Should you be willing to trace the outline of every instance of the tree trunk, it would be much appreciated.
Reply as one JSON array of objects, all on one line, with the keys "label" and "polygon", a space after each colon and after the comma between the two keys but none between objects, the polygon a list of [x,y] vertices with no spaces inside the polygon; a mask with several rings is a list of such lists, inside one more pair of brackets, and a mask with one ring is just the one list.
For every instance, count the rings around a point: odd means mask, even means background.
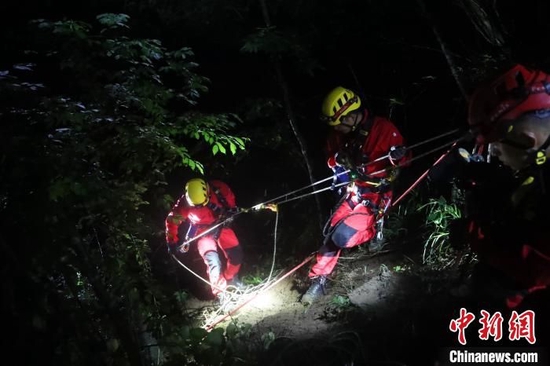
[{"label": "tree trunk", "polygon": [[501,26],[497,23],[498,15],[495,10],[493,13],[494,17],[490,16],[488,12],[479,4],[477,0],[461,0],[460,3],[462,7],[467,14],[470,20],[476,29],[488,43],[496,47],[504,47],[505,45],[504,33]]},{"label": "tree trunk", "polygon": [[[313,172],[307,152],[306,143],[297,128],[295,115],[293,111],[288,85],[284,77],[281,65],[278,61],[272,60],[272,62],[283,97],[283,101],[285,106],[285,111],[291,128],[297,140],[307,168],[310,181],[312,185],[316,180],[314,179]],[[271,27],[271,22],[267,5],[265,0],[260,0],[260,3],[264,20],[266,27]],[[321,203],[318,196],[315,195],[320,230],[324,225],[322,212],[323,212]],[[312,191],[317,188],[312,187]]]},{"label": "tree trunk", "polygon": [[452,74],[463,97],[467,100],[468,96],[466,89],[462,80],[459,74],[459,68],[451,52],[446,43],[443,39],[435,22],[426,7],[424,0],[417,0],[422,13],[431,24],[433,32],[436,38],[445,57],[450,68]]}]

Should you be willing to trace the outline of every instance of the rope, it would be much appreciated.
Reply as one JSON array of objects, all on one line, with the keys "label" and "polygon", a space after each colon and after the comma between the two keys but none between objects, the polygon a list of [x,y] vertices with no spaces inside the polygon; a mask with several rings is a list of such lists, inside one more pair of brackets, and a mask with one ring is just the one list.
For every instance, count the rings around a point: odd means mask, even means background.
[{"label": "rope", "polygon": [[212,330],[216,325],[222,322],[240,309],[254,299],[260,294],[266,292],[277,284],[300,268],[310,261],[314,256],[317,253],[315,252],[311,254],[299,264],[293,268],[283,276],[278,279],[272,283],[264,287],[258,291],[251,297],[230,311],[219,319],[208,325],[204,328],[208,331]]},{"label": "rope", "polygon": [[[406,162],[382,169],[366,175],[366,177],[375,177],[375,175],[397,168],[403,167],[413,162],[451,145],[456,143],[461,140],[465,139],[469,135],[467,135],[451,141],[412,158]],[[290,195],[332,179],[336,176],[338,176],[349,173],[349,169],[333,175],[293,191],[271,199],[260,204],[259,205],[271,203],[281,198],[285,198]],[[278,202],[278,204],[286,203],[332,189],[349,184],[344,182],[336,185],[327,187],[310,192]],[[414,145],[415,148],[433,140],[455,133],[460,130],[457,129],[434,137]],[[385,159],[389,158],[389,153],[361,166],[365,167]],[[406,150],[412,149],[411,147]]]},{"label": "rope", "polygon": [[[457,144],[461,141],[469,138],[471,136],[468,134],[466,134],[452,142],[451,147],[444,153],[433,163],[431,167],[426,170],[404,193],[397,199],[393,202],[392,207],[402,200],[403,197],[409,193],[424,179],[425,179],[431,169],[442,161],[452,150],[456,148]],[[443,145],[448,146],[449,144]]]},{"label": "rope", "polygon": [[[460,131],[460,129],[456,129],[445,133],[428,139],[413,145],[406,147],[405,151],[408,151],[430,142],[445,136],[453,134],[459,131]],[[363,165],[361,167],[365,167],[383,160],[391,157],[389,153],[386,155],[382,156]],[[409,162],[414,161],[414,158],[409,161]],[[421,157],[425,156],[426,155],[421,155]]]},{"label": "rope", "polygon": [[[172,253],[172,256],[176,262],[193,275],[208,285],[215,289],[224,294],[224,306],[226,306],[226,303],[231,302],[232,298],[234,294],[211,283],[203,277],[198,274],[184,264]],[[279,218],[278,211],[276,211],[276,215],[275,226],[273,252],[273,258],[271,268],[267,279],[265,282],[264,288],[269,282],[273,274],[276,260],[277,241],[278,219]],[[206,231],[195,237],[191,240],[187,240],[186,244],[210,232],[238,214],[239,214],[240,212],[218,224]],[[227,298],[228,294],[232,294],[228,300]],[[185,243],[180,245],[183,246]]]},{"label": "rope", "polygon": [[[192,242],[211,232],[217,228],[231,220],[242,213],[251,211],[256,207],[268,204],[278,199],[312,186],[312,185],[304,187],[294,191],[269,200],[264,202],[242,210],[225,219],[217,224],[187,240],[175,248],[178,250],[187,246]],[[298,199],[311,195],[319,193],[327,190],[332,189],[343,186],[349,184],[345,182],[331,186],[312,192],[304,194],[300,196],[294,197],[278,203],[279,204],[286,203]],[[347,170],[329,177],[314,183],[314,185],[333,179],[333,177],[345,174],[351,170]],[[277,218],[278,221],[278,215]]]},{"label": "rope", "polygon": [[318,190],[313,192],[307,193],[299,196],[293,197],[283,201],[279,202],[278,204],[288,203],[289,202],[299,199],[315,194],[343,186],[345,186],[349,184],[349,182],[343,182],[337,184],[333,186],[332,185]]},{"label": "rope", "polygon": [[226,289],[222,289],[212,284],[201,276],[196,273],[184,264],[173,254],[172,255],[172,256],[176,262],[196,277],[210,286],[211,286],[221,292],[224,292],[225,290]]},{"label": "rope", "polygon": [[[288,196],[333,179],[335,175],[338,176],[349,173],[351,170],[347,170],[315,182],[290,192],[281,195],[264,202],[261,204],[266,204],[271,203],[280,199],[288,197]],[[430,142],[455,133],[460,131],[460,129],[456,129],[433,137],[425,140],[416,144],[410,146],[406,148],[407,151],[418,147]],[[389,153],[365,164],[361,167],[366,167],[388,158],[389,158]],[[448,145],[443,146],[435,149],[410,160],[409,163],[421,157],[423,157]],[[307,195],[319,193],[329,189],[329,188],[319,190],[315,191],[308,194],[304,194],[298,197],[301,198],[306,197]],[[379,171],[371,174],[371,175],[376,174],[383,171]],[[291,201],[288,200],[283,202],[285,203]]]},{"label": "rope", "polygon": [[450,131],[428,139],[413,145],[409,146],[408,149],[413,149],[419,146],[423,145],[427,143],[435,140],[455,133],[461,131],[461,129],[457,129]]},{"label": "rope", "polygon": [[373,176],[396,168],[400,168],[408,165],[412,162],[422,158],[431,154],[444,148],[455,144],[466,138],[466,136],[464,136],[446,143],[433,149],[412,158],[408,161],[404,163],[397,164],[396,166],[388,167],[374,172],[369,174],[368,176]]},{"label": "rope", "polygon": [[270,280],[274,270],[276,260],[277,240],[277,236],[278,224],[279,214],[277,209],[276,213],[275,222],[274,234],[273,251],[273,258],[271,267],[268,278],[266,282],[269,283]]},{"label": "rope", "polygon": [[178,249],[183,248],[185,253],[188,249],[187,250],[184,248],[189,248],[188,247],[190,243],[211,232],[217,228],[224,224],[228,221],[232,220],[234,216],[235,216],[240,213],[236,214],[227,218],[219,223],[200,233],[195,236],[194,237],[187,240],[180,245],[176,247],[176,250],[180,250]]},{"label": "rope", "polygon": [[[369,177],[375,177],[375,175],[408,165],[412,162],[422,158],[444,148],[448,146],[459,142],[463,137],[452,141],[451,141],[424,153],[412,158],[405,163],[399,164],[376,171],[364,176]],[[349,182],[343,182],[338,184],[329,186],[315,191],[306,193],[299,196],[293,197],[277,203],[277,204],[281,204],[290,202],[299,199],[312,195],[325,191],[344,186],[349,184]],[[286,195],[282,195],[276,198],[267,201],[263,203],[263,205],[274,201],[279,198],[287,196],[291,194],[310,187],[312,185],[296,190]],[[389,154],[367,163],[365,166],[371,164],[389,157]],[[335,175],[329,177],[315,183],[313,184],[317,184],[332,179]],[[334,174],[337,176],[350,172],[350,170],[345,171],[337,174]]]},{"label": "rope", "polygon": [[[290,195],[294,194],[298,192],[327,181],[334,179],[334,176],[338,176],[346,174],[350,172],[350,170],[345,170],[345,171],[332,175],[326,178],[320,180],[311,184],[295,190],[279,196],[271,199],[260,204],[266,204],[271,203],[281,198],[285,198]],[[322,189],[324,190],[321,190],[302,195],[302,196],[299,197],[304,197],[310,194],[314,194],[325,190],[327,189]],[[287,202],[289,201],[284,201]]]},{"label": "rope", "polygon": [[403,197],[409,193],[428,175],[430,170],[435,166],[441,162],[456,146],[458,142],[458,140],[451,146],[452,147],[448,150],[437,159],[432,166],[425,171],[404,193],[398,198],[393,202],[392,207],[396,205],[400,201],[401,201]]}]

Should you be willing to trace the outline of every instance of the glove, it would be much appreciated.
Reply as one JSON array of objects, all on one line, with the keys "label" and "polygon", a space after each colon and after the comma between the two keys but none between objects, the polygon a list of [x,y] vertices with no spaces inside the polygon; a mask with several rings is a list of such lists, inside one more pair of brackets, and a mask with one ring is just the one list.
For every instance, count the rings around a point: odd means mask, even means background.
[{"label": "glove", "polygon": [[392,146],[390,149],[389,156],[390,160],[395,161],[397,161],[401,159],[405,156],[407,149],[406,147],[400,146]]},{"label": "glove", "polygon": [[271,203],[267,203],[269,204],[260,204],[256,205],[251,208],[254,211],[258,211],[264,209],[270,210],[273,212],[277,212],[278,209],[277,204]]},{"label": "glove", "polygon": [[277,212],[278,211],[278,207],[277,204],[271,203],[267,204],[265,204],[263,208],[269,210],[273,212]]},{"label": "glove", "polygon": [[223,212],[219,217],[219,221],[223,221],[227,224],[231,223],[236,215],[242,212],[244,212],[241,208],[235,207],[234,208],[230,208]]},{"label": "glove", "polygon": [[338,166],[341,166],[346,168],[349,169],[355,166],[355,165],[352,160],[352,159],[347,151],[342,150],[335,154],[335,161]]},{"label": "glove", "polygon": [[341,166],[337,165],[332,168],[333,174],[333,185],[335,185],[339,183],[348,183],[350,182],[349,173],[344,173],[347,169]]}]

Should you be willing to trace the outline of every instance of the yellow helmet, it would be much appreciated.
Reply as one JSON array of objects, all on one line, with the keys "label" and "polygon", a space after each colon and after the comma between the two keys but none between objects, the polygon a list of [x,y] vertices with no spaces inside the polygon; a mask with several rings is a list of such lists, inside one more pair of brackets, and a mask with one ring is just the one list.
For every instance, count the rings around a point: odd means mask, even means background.
[{"label": "yellow helmet", "polygon": [[194,206],[202,206],[206,205],[209,201],[209,189],[208,185],[206,181],[200,178],[195,178],[188,181],[185,186],[185,192],[186,199],[189,205]]},{"label": "yellow helmet", "polygon": [[350,112],[358,109],[361,105],[361,100],[353,91],[339,86],[333,89],[325,98],[322,105],[322,119],[326,121],[331,126],[335,126],[341,123],[341,118]]}]

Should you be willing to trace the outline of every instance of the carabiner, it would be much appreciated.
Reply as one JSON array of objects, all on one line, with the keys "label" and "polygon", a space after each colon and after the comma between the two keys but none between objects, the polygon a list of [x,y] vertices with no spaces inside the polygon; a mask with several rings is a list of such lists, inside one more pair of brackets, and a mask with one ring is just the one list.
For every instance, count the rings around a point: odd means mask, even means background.
[{"label": "carabiner", "polygon": [[188,252],[190,247],[190,243],[186,242],[187,243],[184,243],[180,246],[179,251],[182,253],[186,253]]}]

